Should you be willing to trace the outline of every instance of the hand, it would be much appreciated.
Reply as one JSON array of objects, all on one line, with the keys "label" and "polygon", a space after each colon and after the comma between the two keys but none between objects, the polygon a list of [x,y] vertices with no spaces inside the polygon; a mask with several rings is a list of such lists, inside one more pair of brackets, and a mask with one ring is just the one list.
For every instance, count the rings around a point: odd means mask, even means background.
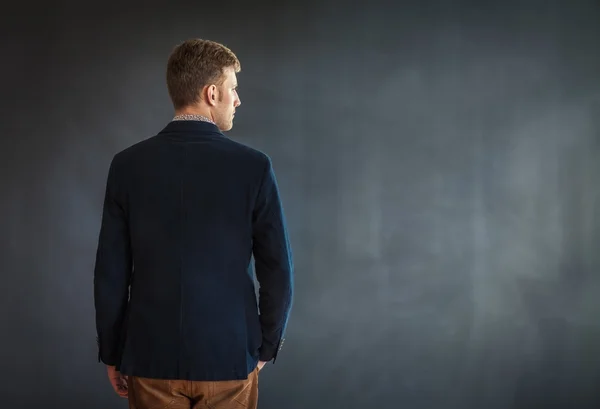
[{"label": "hand", "polygon": [[118,371],[116,370],[115,366],[111,366],[107,365],[107,372],[109,380],[113,388],[118,395],[123,398],[128,398],[127,376],[123,375]]},{"label": "hand", "polygon": [[261,369],[262,371],[262,369],[267,362],[268,361],[259,361],[257,366],[260,372]]}]

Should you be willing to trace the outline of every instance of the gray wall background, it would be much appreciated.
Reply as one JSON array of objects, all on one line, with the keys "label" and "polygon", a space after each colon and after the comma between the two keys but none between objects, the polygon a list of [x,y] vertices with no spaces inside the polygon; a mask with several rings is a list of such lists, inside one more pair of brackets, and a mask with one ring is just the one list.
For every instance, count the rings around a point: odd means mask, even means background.
[{"label": "gray wall background", "polygon": [[83,12],[81,4],[58,2],[51,5],[11,4],[2,18],[1,201],[0,267],[2,274],[0,357],[4,379],[0,384],[0,406],[15,408],[64,407],[127,407],[110,389],[103,366],[96,362],[92,279],[106,173],[112,154],[159,131],[173,115],[164,82],[165,63],[172,46],[189,37],[207,37],[231,46],[243,63],[239,78],[241,103],[231,137],[266,151],[273,159],[283,195],[296,262],[296,298],[285,346],[277,363],[262,373],[260,408],[442,408],[447,409],[600,408],[600,213],[600,4],[592,1],[403,2],[362,4],[358,2],[310,1],[281,4],[264,1],[240,3],[98,4]]}]

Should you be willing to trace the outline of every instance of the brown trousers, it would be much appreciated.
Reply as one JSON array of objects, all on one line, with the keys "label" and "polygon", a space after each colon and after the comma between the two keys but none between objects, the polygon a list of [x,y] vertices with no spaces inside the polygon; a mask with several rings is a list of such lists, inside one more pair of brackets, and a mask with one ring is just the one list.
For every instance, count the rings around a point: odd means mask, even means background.
[{"label": "brown trousers", "polygon": [[259,369],[257,368],[244,380],[220,381],[206,381],[165,380],[134,377],[128,377],[129,409],[256,409],[258,402],[258,387]]}]

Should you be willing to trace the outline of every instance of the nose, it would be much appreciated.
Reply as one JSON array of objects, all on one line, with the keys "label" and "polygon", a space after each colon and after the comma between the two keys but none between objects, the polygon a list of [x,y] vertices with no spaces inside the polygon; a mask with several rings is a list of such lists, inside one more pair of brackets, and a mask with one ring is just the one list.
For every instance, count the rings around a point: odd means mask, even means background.
[{"label": "nose", "polygon": [[236,107],[236,108],[241,105],[241,101],[238,94],[237,96],[236,94],[236,98],[234,102],[234,107]]}]

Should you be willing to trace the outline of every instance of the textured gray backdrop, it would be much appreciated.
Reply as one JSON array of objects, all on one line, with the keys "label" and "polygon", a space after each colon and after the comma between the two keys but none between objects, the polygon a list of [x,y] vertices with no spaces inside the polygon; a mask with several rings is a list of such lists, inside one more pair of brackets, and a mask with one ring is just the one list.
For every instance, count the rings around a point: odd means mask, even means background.
[{"label": "textured gray backdrop", "polygon": [[0,384],[0,406],[8,408],[72,407],[85,408],[127,407],[110,389],[103,367],[96,362],[92,278],[106,172],[112,154],[160,130],[172,115],[164,79],[166,58],[174,45],[190,36],[214,39],[230,46],[243,62],[239,78],[241,103],[231,137],[266,151],[273,158],[287,212],[296,265],[296,297],[285,346],[277,363],[262,372],[260,407],[264,409],[355,408],[465,409],[600,408],[600,178],[600,5],[595,1],[397,2],[367,4],[340,1],[281,3],[274,1],[235,3],[99,4],[84,12],[75,3],[57,2],[52,5],[11,4],[2,16],[2,93],[0,131],[1,194],[0,265],[2,276],[0,359],[4,379]]}]

